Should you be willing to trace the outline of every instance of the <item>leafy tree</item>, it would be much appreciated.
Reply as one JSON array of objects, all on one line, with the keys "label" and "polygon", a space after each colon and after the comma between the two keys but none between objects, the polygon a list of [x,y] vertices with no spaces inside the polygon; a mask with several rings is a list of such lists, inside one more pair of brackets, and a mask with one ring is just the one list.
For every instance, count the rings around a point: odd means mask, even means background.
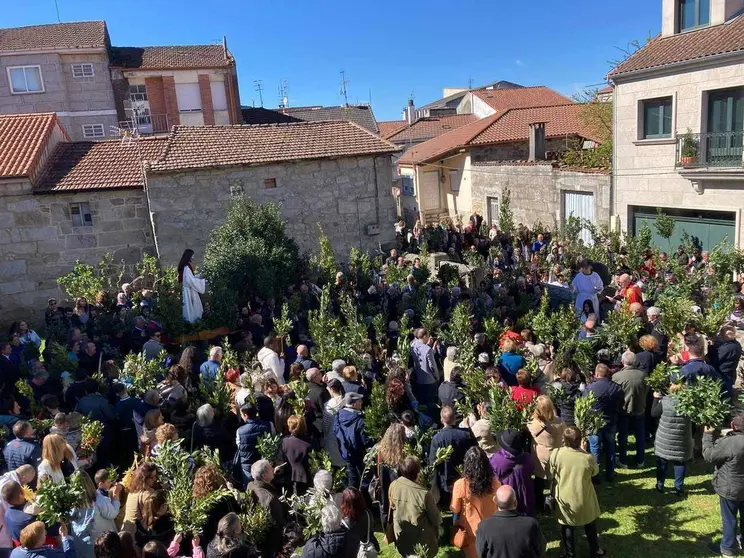
[{"label": "leafy tree", "polygon": [[515,229],[514,217],[511,208],[511,193],[509,188],[505,187],[502,192],[501,201],[499,207],[499,228],[504,234],[511,235],[514,233]]},{"label": "leafy tree", "polygon": [[339,266],[337,261],[329,238],[324,232],[319,222],[317,225],[319,231],[318,238],[320,250],[319,255],[311,257],[311,261],[319,271],[319,282],[333,284],[336,274],[339,270]]},{"label": "leafy tree", "polygon": [[271,203],[260,205],[248,198],[240,197],[232,200],[224,223],[212,231],[205,252],[203,272],[207,280],[210,293],[212,319],[219,325],[231,324],[235,321],[239,302],[258,296],[269,298],[284,292],[297,273],[300,262],[298,246],[285,232],[285,224],[277,204]]},{"label": "leafy tree", "polygon": [[92,303],[100,292],[119,288],[117,279],[122,277],[123,267],[117,278],[114,274],[116,267],[111,254],[107,253],[104,257],[96,266],[84,263],[79,260],[76,261],[72,271],[57,279],[57,282],[71,298],[83,297]]},{"label": "leafy tree", "polygon": [[570,166],[589,168],[612,168],[613,136],[613,101],[602,101],[598,99],[598,89],[588,89],[574,95],[574,102],[581,104],[579,119],[585,127],[591,130],[593,137],[598,140],[598,145],[592,149],[584,149],[584,139],[576,139],[563,156],[561,161]]}]

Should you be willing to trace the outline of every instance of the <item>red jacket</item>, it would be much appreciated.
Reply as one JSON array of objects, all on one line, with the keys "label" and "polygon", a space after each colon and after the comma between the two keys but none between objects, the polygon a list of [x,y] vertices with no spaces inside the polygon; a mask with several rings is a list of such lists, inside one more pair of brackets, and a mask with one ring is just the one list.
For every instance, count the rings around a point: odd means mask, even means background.
[{"label": "red jacket", "polygon": [[516,402],[517,407],[520,411],[526,405],[530,403],[540,394],[539,390],[533,387],[529,387],[513,386],[510,391],[512,400]]}]

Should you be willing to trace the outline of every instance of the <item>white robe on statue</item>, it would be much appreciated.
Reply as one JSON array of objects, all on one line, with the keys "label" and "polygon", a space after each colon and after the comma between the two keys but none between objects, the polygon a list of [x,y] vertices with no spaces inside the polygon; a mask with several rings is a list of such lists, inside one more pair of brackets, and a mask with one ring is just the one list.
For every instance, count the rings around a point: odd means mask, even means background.
[{"label": "white robe on statue", "polygon": [[195,276],[190,267],[186,266],[183,272],[183,291],[182,295],[183,313],[183,319],[189,323],[193,323],[200,319],[203,314],[203,308],[200,295],[205,293],[206,287],[206,280]]},{"label": "white robe on statue", "polygon": [[588,275],[580,272],[574,278],[571,285],[572,290],[578,293],[575,303],[575,309],[579,315],[582,311],[583,305],[586,300],[590,300],[593,305],[594,313],[599,317],[599,308],[598,293],[602,292],[604,288],[603,281],[595,271]]}]

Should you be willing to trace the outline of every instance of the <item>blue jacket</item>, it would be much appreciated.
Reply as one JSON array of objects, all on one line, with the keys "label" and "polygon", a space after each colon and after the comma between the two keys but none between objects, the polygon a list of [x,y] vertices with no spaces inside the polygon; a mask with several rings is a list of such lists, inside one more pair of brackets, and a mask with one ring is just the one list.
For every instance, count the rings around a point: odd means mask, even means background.
[{"label": "blue jacket", "polygon": [[136,398],[130,396],[123,400],[121,398],[116,402],[115,411],[121,428],[133,428],[134,422],[133,413],[139,402]]},{"label": "blue jacket", "polygon": [[720,376],[714,367],[707,363],[702,359],[690,359],[687,364],[681,367],[678,378],[685,381],[687,383],[699,377],[710,377],[716,379],[720,379]]},{"label": "blue jacket", "polygon": [[40,548],[32,549],[27,549],[23,547],[17,547],[10,553],[10,558],[77,558],[72,541],[71,537],[64,537],[62,540],[62,548],[61,550],[51,546],[44,546]]},{"label": "blue jacket", "polygon": [[92,420],[96,420],[106,424],[112,424],[116,419],[116,414],[114,409],[105,397],[99,394],[89,394],[80,399],[77,404],[76,411]]},{"label": "blue jacket", "polygon": [[217,373],[220,367],[220,363],[212,360],[208,360],[201,365],[200,370],[201,378],[205,381],[215,381]]},{"label": "blue jacket", "polygon": [[620,409],[624,401],[624,393],[621,386],[608,378],[596,378],[593,382],[586,387],[584,395],[588,395],[589,392],[593,392],[597,401],[594,405],[594,409],[602,412],[603,417],[607,422],[609,426],[616,426]]},{"label": "blue jacket", "polygon": [[257,444],[258,438],[265,434],[271,432],[271,427],[270,423],[259,420],[249,420],[237,430],[236,435],[237,450],[236,459],[243,471],[249,472],[251,465],[260,459],[261,457],[257,449]]},{"label": "blue jacket", "polygon": [[502,375],[502,379],[510,386],[517,386],[516,374],[520,368],[525,366],[526,362],[524,358],[521,354],[510,352],[503,352],[499,358],[499,369]]},{"label": "blue jacket", "polygon": [[3,453],[9,470],[14,470],[25,464],[30,464],[36,469],[41,459],[41,448],[39,444],[32,439],[22,439],[16,438],[6,444]]},{"label": "blue jacket", "polygon": [[363,419],[361,412],[355,409],[343,408],[337,414],[334,419],[333,429],[333,433],[337,438],[342,459],[347,462],[352,463],[362,463],[365,450],[373,445],[373,443],[366,434]]},{"label": "blue jacket", "polygon": [[436,384],[439,378],[439,374],[434,357],[434,353],[431,346],[417,339],[412,342],[411,353],[414,372],[413,377],[414,383],[422,385],[429,384]]}]

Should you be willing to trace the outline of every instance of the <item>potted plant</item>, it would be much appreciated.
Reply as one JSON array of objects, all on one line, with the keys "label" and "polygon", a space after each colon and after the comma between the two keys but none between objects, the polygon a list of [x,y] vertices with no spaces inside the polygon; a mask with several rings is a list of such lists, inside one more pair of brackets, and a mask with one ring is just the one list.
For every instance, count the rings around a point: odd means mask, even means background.
[{"label": "potted plant", "polygon": [[688,128],[686,133],[682,136],[681,143],[681,153],[680,162],[683,167],[693,166],[695,164],[699,151],[699,140],[693,135],[692,131]]}]

